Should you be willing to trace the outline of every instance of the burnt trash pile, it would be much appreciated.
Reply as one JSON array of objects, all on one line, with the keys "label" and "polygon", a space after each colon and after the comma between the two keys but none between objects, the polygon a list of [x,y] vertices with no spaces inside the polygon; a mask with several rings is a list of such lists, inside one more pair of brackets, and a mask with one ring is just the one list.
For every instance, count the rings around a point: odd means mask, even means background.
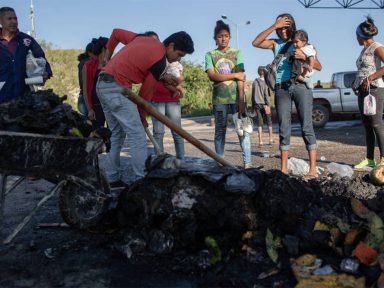
[{"label": "burnt trash pile", "polygon": [[22,132],[63,136],[71,136],[88,137],[92,130],[92,126],[80,114],[73,110],[69,104],[64,103],[68,96],[61,97],[57,95],[51,89],[34,92],[28,92],[22,97],[14,101],[0,104],[0,130],[16,132]]},{"label": "burnt trash pile", "polygon": [[175,271],[199,277],[199,286],[261,287],[364,287],[372,285],[383,288],[384,278],[384,224],[384,195],[382,189],[371,184],[367,175],[351,179],[326,177],[306,183],[299,179],[286,176],[275,170],[265,172],[257,169],[245,170],[219,166],[208,160],[191,158],[180,164],[170,155],[148,161],[148,175],[120,193],[116,216],[121,229],[115,245],[116,249],[131,261],[149,260],[161,271]]}]

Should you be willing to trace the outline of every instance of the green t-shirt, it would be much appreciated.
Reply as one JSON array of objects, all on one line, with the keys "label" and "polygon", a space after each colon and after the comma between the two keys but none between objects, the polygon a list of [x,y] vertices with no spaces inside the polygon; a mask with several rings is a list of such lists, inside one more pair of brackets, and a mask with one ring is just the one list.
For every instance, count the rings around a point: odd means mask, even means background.
[{"label": "green t-shirt", "polygon": [[[244,73],[244,66],[242,53],[238,50],[233,48],[229,48],[225,53],[220,51],[216,49],[206,53],[205,58],[205,72],[209,69],[214,69],[215,73],[224,74],[228,74],[242,71]],[[232,104],[236,103],[237,95],[237,84],[235,80],[227,80],[229,81],[217,82],[213,82],[213,87],[212,104]]]}]

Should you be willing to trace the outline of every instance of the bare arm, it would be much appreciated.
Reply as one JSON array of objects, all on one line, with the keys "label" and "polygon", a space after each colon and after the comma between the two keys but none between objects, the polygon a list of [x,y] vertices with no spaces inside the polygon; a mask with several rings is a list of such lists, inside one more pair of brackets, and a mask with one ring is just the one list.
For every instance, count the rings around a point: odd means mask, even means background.
[{"label": "bare arm", "polygon": [[[384,73],[384,66],[383,66],[375,72],[367,77],[362,83],[361,86],[361,91],[364,92],[368,91],[369,83],[374,80],[379,79],[377,78],[383,77]],[[375,56],[376,56],[381,59],[382,62],[384,62],[384,46],[383,48],[382,46],[375,49]]]},{"label": "bare arm", "polygon": [[285,17],[279,17],[272,26],[271,26],[262,32],[258,35],[256,37],[251,44],[255,47],[265,49],[273,49],[275,45],[275,40],[266,39],[271,33],[277,29],[290,26],[291,22],[289,18]]},{"label": "bare arm", "polygon": [[245,74],[242,72],[231,73],[227,74],[223,74],[215,73],[214,69],[211,68],[207,70],[207,73],[210,80],[216,82],[221,82],[230,80],[234,80],[245,81]]},{"label": "bare arm", "polygon": [[[307,57],[306,56],[301,49],[295,49],[293,55],[296,59],[298,59],[302,60],[307,61]],[[322,66],[317,57],[317,53],[316,52],[316,57],[314,57],[313,66],[314,69],[318,71],[320,71],[322,70]]]},{"label": "bare arm", "polygon": [[245,105],[244,96],[244,81],[237,81],[237,87],[239,95],[238,104],[238,113],[240,114],[245,112],[244,105]]},{"label": "bare arm", "polygon": [[[382,67],[374,73],[369,76],[368,79],[370,81],[371,81],[375,80],[384,76],[384,66]],[[376,48],[375,52],[375,56],[376,56],[381,59],[381,60],[384,64],[384,47],[382,46],[377,48]]]},{"label": "bare arm", "polygon": [[[149,102],[152,98],[155,87],[158,81],[156,80],[152,74],[153,73],[148,73],[148,74],[144,81],[143,82],[138,94],[147,101]],[[144,127],[148,127],[148,124],[146,120],[147,113],[142,109],[138,107],[139,115],[140,113],[140,118],[142,122]]]}]

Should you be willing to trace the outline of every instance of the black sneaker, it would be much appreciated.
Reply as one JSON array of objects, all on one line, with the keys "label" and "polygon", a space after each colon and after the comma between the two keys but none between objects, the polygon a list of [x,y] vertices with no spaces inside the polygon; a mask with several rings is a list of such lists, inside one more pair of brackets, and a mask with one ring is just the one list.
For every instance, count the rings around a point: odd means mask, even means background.
[{"label": "black sneaker", "polygon": [[112,190],[123,189],[128,187],[128,184],[127,184],[121,180],[116,180],[118,181],[110,182],[109,185],[111,189]]}]

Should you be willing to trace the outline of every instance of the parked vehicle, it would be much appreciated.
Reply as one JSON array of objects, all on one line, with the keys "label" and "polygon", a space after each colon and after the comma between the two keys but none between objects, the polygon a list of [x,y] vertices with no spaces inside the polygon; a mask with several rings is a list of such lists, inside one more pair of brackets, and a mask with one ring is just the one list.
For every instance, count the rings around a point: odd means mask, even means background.
[{"label": "parked vehicle", "polygon": [[323,127],[328,121],[331,115],[335,114],[346,113],[356,114],[359,113],[357,97],[352,90],[352,85],[356,76],[357,71],[350,71],[346,72],[340,72],[332,74],[331,83],[331,88],[323,88],[313,89],[313,113],[312,115],[314,127]]}]

